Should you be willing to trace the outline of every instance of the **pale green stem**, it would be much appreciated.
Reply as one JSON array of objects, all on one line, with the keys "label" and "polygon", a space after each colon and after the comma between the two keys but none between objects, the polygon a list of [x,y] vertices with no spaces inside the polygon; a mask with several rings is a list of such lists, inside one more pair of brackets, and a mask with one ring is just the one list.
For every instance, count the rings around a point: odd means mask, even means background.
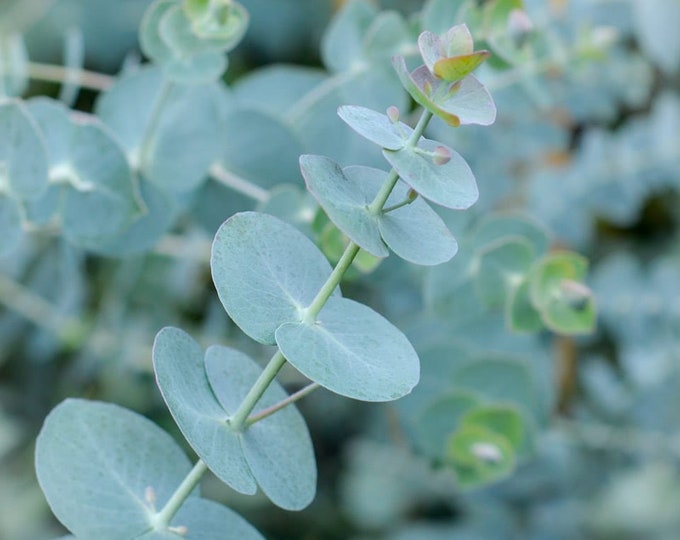
[{"label": "pale green stem", "polygon": [[62,66],[32,62],[29,62],[27,71],[30,78],[36,80],[41,80],[58,83],[64,83],[68,81],[76,82],[81,87],[97,91],[105,91],[113,85],[116,79],[112,76],[85,70],[67,68]]},{"label": "pale green stem", "polygon": [[285,399],[248,417],[246,421],[246,426],[249,426],[269,416],[308,395],[320,387],[319,383],[313,382],[289,396]]},{"label": "pale green stem", "polygon": [[385,214],[393,211],[413,203],[416,199],[417,198],[408,198],[403,201],[397,204],[393,205],[392,206],[383,208],[382,213]]},{"label": "pale green stem", "polygon": [[258,401],[269,386],[285,363],[286,360],[281,351],[277,350],[253,385],[235,413],[229,418],[229,424],[232,430],[239,431],[245,427],[247,418],[252,411]]},{"label": "pale green stem", "polygon": [[61,339],[66,339],[79,328],[83,327],[83,323],[76,319],[62,317],[54,306],[22,285],[5,276],[0,273],[0,302],[35,324],[52,332]]},{"label": "pale green stem", "polygon": [[[229,418],[228,422],[231,429],[238,432],[243,430],[256,421],[270,415],[319,387],[316,383],[312,384],[278,404],[255,415],[249,417],[257,403],[287,361],[280,350],[277,350],[263,370],[234,414]],[[305,321],[314,319],[338,285],[360,249],[358,245],[350,241],[336,266],[307,310],[305,316]],[[182,483],[160,514],[164,516],[170,513],[170,519],[181,505],[205,471],[205,464],[200,460]],[[399,177],[397,172],[392,168],[384,184],[369,207],[369,211],[380,212],[384,205]],[[433,115],[425,109],[406,145],[412,147],[416,145]],[[170,507],[171,501],[174,506]]]},{"label": "pale green stem", "polygon": [[195,465],[172,495],[162,510],[154,516],[154,526],[155,530],[164,531],[169,525],[171,521],[186,499],[196,487],[204,474],[208,469],[207,465],[200,459]]}]

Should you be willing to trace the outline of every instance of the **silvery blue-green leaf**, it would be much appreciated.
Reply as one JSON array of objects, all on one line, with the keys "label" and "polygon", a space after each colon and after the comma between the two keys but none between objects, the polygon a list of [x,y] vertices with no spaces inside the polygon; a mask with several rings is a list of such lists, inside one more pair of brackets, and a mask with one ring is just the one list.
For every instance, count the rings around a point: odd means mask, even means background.
[{"label": "silvery blue-green leaf", "polygon": [[491,401],[499,403],[512,403],[518,405],[528,418],[542,418],[545,412],[537,393],[536,382],[526,363],[518,360],[502,358],[485,358],[470,362],[456,370],[452,379],[457,389],[472,391]]},{"label": "silvery blue-green leaf", "polygon": [[298,156],[303,153],[303,147],[296,133],[283,122],[270,115],[254,109],[244,109],[238,108],[227,113],[224,119],[223,137],[224,143],[220,162],[225,169],[247,180],[267,189],[282,183],[300,183],[300,174],[298,164]]},{"label": "silvery blue-green leaf", "polygon": [[507,236],[520,237],[530,243],[537,257],[542,255],[548,250],[550,243],[550,236],[545,226],[527,215],[493,213],[481,221],[475,228],[471,242],[476,246],[481,247],[485,244],[493,242]]},{"label": "silvery blue-green leaf", "polygon": [[69,117],[69,109],[61,102],[43,96],[30,99],[25,103],[30,114],[37,123],[45,142],[50,169],[64,165],[68,162],[71,151],[71,139],[74,126]]},{"label": "silvery blue-green leaf", "polygon": [[[214,501],[202,498],[192,497],[183,504],[170,524],[175,527],[183,526],[187,528],[187,534],[180,537],[176,534],[169,535],[167,540],[177,540],[181,538],[188,540],[225,540],[225,533],[230,538],[241,540],[264,540],[263,536],[250,524],[242,517],[230,509]],[[145,535],[140,538],[146,540]]]},{"label": "silvery blue-green leaf", "polygon": [[228,314],[241,329],[252,338],[262,343],[275,344],[274,331],[283,323],[301,321],[301,310],[310,304],[331,273],[330,264],[314,244],[294,227],[269,215],[252,212],[243,212],[233,216],[220,227],[213,243],[211,262],[212,276],[220,299]]},{"label": "silvery blue-green leaf", "polygon": [[151,4],[144,15],[139,30],[139,39],[142,50],[144,54],[159,64],[174,57],[173,51],[169,44],[164,40],[160,33],[160,23],[163,18],[177,3],[173,0],[159,0]]},{"label": "silvery blue-green leaf", "polygon": [[[317,473],[313,447],[305,421],[294,405],[289,405],[266,418],[249,425],[239,436],[245,457],[252,473],[265,494],[278,506],[290,510],[299,510],[307,506],[315,496]],[[213,346],[206,351],[205,364],[207,375],[215,395],[225,409],[233,414],[257,379],[262,370],[255,362],[242,353],[225,347]],[[254,414],[287,398],[287,394],[275,380],[267,389],[253,411]]]},{"label": "silvery blue-green leaf", "polygon": [[374,6],[363,0],[355,0],[344,4],[343,8],[338,12],[324,33],[321,45],[321,52],[324,65],[331,71],[341,72],[350,70],[353,64],[362,59],[364,35],[378,12]]},{"label": "silvery blue-green leaf", "polygon": [[0,132],[2,136],[0,140],[0,191],[10,191],[19,199],[33,199],[40,195],[47,188],[48,174],[47,155],[44,141],[35,122],[30,116],[21,101],[8,99],[0,100]]},{"label": "silvery blue-green leaf", "polygon": [[11,96],[21,96],[24,92],[28,84],[28,54],[25,43],[21,35],[14,27],[11,32],[17,32],[7,34],[1,31],[2,38],[0,41],[0,95]]},{"label": "silvery blue-green leaf", "polygon": [[[195,187],[205,179],[209,166],[218,156],[221,149],[220,121],[224,96],[217,84],[183,86],[175,85],[164,79],[163,74],[156,68],[143,68],[120,79],[98,99],[96,112],[117,136],[125,149],[129,159],[144,176],[164,190],[177,191],[186,191]],[[153,112],[156,106],[161,107],[159,121],[149,133]]]},{"label": "silvery blue-green leaf", "polygon": [[144,203],[144,214],[139,217],[126,229],[116,236],[101,241],[94,245],[90,245],[89,249],[106,255],[121,256],[139,252],[150,249],[170,228],[173,224],[182,207],[182,202],[178,197],[171,193],[164,192],[150,182],[142,180],[139,184],[140,195]]},{"label": "silvery blue-green leaf", "polygon": [[144,496],[150,487],[155,493],[157,507],[162,507],[191,469],[190,461],[172,438],[151,421],[135,413],[112,404],[73,399],[67,399],[55,408],[47,417],[38,437],[36,447],[36,469],[38,480],[52,510],[59,520],[78,537],[115,540],[138,537],[150,528],[152,511]]},{"label": "silvery blue-green leaf", "polygon": [[162,70],[156,67],[145,67],[138,70],[124,74],[108,89],[100,94],[97,100],[95,108],[96,113],[114,132],[125,149],[130,160],[137,165],[139,160],[138,152],[152,113],[152,105],[156,99],[164,80]]},{"label": "silvery blue-green leaf", "polygon": [[[436,212],[420,197],[408,204],[379,215],[379,230],[384,241],[399,257],[416,264],[432,266],[443,263],[451,259],[456,253],[458,249],[458,244],[446,225]],[[409,188],[403,182],[399,182],[395,187],[386,203],[386,208],[403,202],[409,195]]]},{"label": "silvery blue-green leaf", "polygon": [[324,71],[307,67],[294,65],[269,65],[246,74],[235,82],[232,89],[236,100],[242,105],[268,113],[277,118],[283,118],[287,111],[300,99],[322,83],[328,77]]},{"label": "silvery blue-green leaf", "polygon": [[12,251],[17,245],[22,236],[22,220],[17,201],[5,195],[0,195],[0,230],[2,233],[2,238],[0,241],[0,257]]},{"label": "silvery blue-green leaf", "polygon": [[185,11],[182,4],[176,2],[164,12],[158,22],[158,34],[162,41],[172,50],[175,57],[190,57],[195,54],[205,51],[208,47],[204,40],[192,32],[192,24]]},{"label": "silvery blue-green leaf", "polygon": [[64,195],[62,210],[63,233],[73,242],[96,246],[102,240],[123,232],[141,212],[141,206],[132,174],[123,151],[106,129],[95,123],[75,124],[72,132],[70,154],[65,177],[67,182]]},{"label": "silvery blue-green leaf", "polygon": [[[419,194],[437,204],[454,209],[466,209],[476,202],[479,195],[474,176],[465,160],[456,152],[435,141],[422,139],[416,148],[407,147],[396,151],[387,150],[383,151],[384,156],[397,171],[402,179],[406,182]],[[422,154],[422,152],[433,152],[439,147],[443,147],[451,154],[451,159],[446,163],[439,165],[435,164],[431,156]]]},{"label": "silvery blue-green leaf", "polygon": [[268,199],[257,207],[258,212],[269,214],[289,223],[293,225],[307,236],[313,238],[314,234],[312,230],[312,225],[318,210],[318,206],[316,202],[309,192],[305,188],[292,185],[284,184],[272,189],[269,193]]},{"label": "silvery blue-green leaf", "polygon": [[448,30],[455,22],[460,22],[459,13],[461,7],[468,3],[467,0],[431,0],[426,3],[422,13],[422,28],[426,29],[437,34],[442,34]]},{"label": "silvery blue-green leaf", "polygon": [[388,401],[397,399],[409,393],[419,380],[419,362],[417,354],[404,334],[383,317],[365,305],[344,298],[330,298],[319,314],[315,323],[293,322],[282,324],[276,331],[276,341],[281,351],[289,362],[307,377],[336,393],[364,401]]},{"label": "silvery blue-green leaf", "polygon": [[210,83],[219,79],[222,74],[226,71],[228,63],[227,57],[221,52],[209,50],[186,57],[182,57],[170,60],[162,64],[165,75],[174,82],[187,85],[194,85]]},{"label": "silvery blue-green leaf", "polygon": [[536,257],[532,245],[522,237],[516,236],[507,236],[485,245],[477,254],[477,263],[475,267],[475,283],[477,292],[484,302],[491,306],[499,306],[504,304],[514,288],[522,282]]},{"label": "silvery blue-green leaf", "polygon": [[390,10],[378,13],[367,30],[363,42],[363,53],[370,61],[375,62],[388,61],[393,55],[398,54],[406,47],[411,44],[413,37],[407,22],[402,14],[395,11]]},{"label": "silvery blue-green leaf", "polygon": [[414,426],[418,446],[431,458],[441,460],[445,454],[447,438],[458,428],[463,414],[478,404],[480,400],[473,393],[465,391],[453,391],[437,397],[421,410],[415,419]]},{"label": "silvery blue-green leaf", "polygon": [[345,105],[338,108],[338,116],[358,133],[367,139],[384,148],[391,150],[398,150],[402,148],[413,131],[410,127],[401,122],[394,123],[385,115],[364,107]]},{"label": "silvery blue-green leaf", "polygon": [[163,328],[156,337],[153,348],[153,360],[157,383],[168,407],[186,439],[199,456],[217,477],[237,491],[248,494],[254,494],[257,488],[255,480],[245,459],[237,434],[228,427],[227,420],[229,415],[215,397],[208,381],[204,360],[204,353],[199,346],[187,333],[175,328]]},{"label": "silvery blue-green leaf", "polygon": [[[377,191],[374,180],[377,174],[379,186],[387,176],[383,171],[364,167],[353,169],[355,174],[346,175],[337,163],[327,157],[312,155],[302,155],[300,159],[300,167],[308,189],[324,209],[333,223],[353,241],[368,252],[379,257],[385,257],[389,253],[380,236],[377,217],[368,213],[368,207],[373,197],[369,195],[372,190],[374,195]],[[371,186],[367,188],[361,184],[371,180]]]},{"label": "silvery blue-green leaf", "polygon": [[633,0],[633,4],[635,28],[637,37],[644,51],[669,75],[675,73],[680,67],[680,36],[677,31],[676,23],[680,18],[680,4],[674,0]]}]

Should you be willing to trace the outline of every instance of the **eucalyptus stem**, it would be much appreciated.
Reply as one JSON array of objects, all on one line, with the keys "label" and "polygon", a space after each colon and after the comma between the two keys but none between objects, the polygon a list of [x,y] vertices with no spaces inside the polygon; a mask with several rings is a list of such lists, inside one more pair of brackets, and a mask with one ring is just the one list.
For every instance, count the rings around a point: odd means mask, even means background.
[{"label": "eucalyptus stem", "polygon": [[96,91],[105,91],[113,85],[116,79],[111,76],[86,70],[67,68],[63,66],[33,62],[30,62],[27,67],[28,76],[32,79],[58,83],[73,82],[77,82],[78,86]]},{"label": "eucalyptus stem", "polygon": [[[281,351],[277,350],[263,370],[236,411],[228,420],[229,427],[234,431],[242,431],[252,424],[272,414],[307,395],[320,386],[317,382],[311,384],[278,403],[254,415],[250,416],[257,403],[285,364],[286,360]],[[351,265],[360,248],[356,243],[349,241],[340,259],[306,311],[304,321],[313,322]],[[207,467],[200,459],[158,516],[159,520],[171,516],[162,522],[166,525],[200,479]],[[368,208],[369,212],[376,214],[381,212],[400,176],[393,167],[379,192]],[[422,114],[411,136],[405,146],[412,147],[416,145],[433,115],[426,109]]]},{"label": "eucalyptus stem", "polygon": [[269,386],[285,363],[286,359],[278,349],[253,385],[237,410],[229,420],[229,425],[233,431],[241,431],[246,425],[246,421],[256,404]]},{"label": "eucalyptus stem", "polygon": [[208,469],[207,465],[200,458],[172,495],[165,505],[154,517],[154,525],[156,530],[164,530],[168,527],[170,522],[182,505],[186,499],[198,484],[204,474]]},{"label": "eucalyptus stem", "polygon": [[287,397],[287,398],[248,417],[246,421],[246,425],[249,426],[269,416],[308,395],[320,387],[320,383],[313,382]]}]

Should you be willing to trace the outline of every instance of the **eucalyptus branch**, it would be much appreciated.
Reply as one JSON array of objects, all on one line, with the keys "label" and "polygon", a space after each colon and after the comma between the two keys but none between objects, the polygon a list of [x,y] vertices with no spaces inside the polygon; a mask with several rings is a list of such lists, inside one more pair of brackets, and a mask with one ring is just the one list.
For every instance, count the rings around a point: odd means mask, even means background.
[{"label": "eucalyptus branch", "polygon": [[180,485],[171,496],[167,503],[158,513],[153,516],[153,521],[154,529],[162,531],[168,528],[169,524],[186,499],[199,483],[204,474],[209,469],[203,461],[199,459]]},{"label": "eucalyptus branch", "polygon": [[105,91],[113,85],[116,79],[115,77],[100,73],[81,69],[75,69],[58,65],[30,62],[27,67],[28,76],[32,79],[58,83],[74,83],[83,88],[96,91]]},{"label": "eucalyptus branch", "polygon": [[259,202],[266,202],[269,197],[269,192],[244,178],[241,177],[226,169],[220,163],[216,163],[211,166],[209,173],[211,177],[221,184],[238,192]]},{"label": "eucalyptus branch", "polygon": [[321,387],[320,384],[314,382],[307,385],[280,402],[276,404],[264,409],[259,412],[248,417],[246,421],[247,426],[251,425],[269,416],[291,404],[296,402]]}]

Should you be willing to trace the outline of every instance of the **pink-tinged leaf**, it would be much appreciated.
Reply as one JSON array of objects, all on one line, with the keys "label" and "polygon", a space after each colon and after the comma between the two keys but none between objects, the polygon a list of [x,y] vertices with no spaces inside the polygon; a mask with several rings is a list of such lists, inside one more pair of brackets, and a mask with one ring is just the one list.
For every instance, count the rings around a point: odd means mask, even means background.
[{"label": "pink-tinged leaf", "polygon": [[434,73],[434,66],[436,62],[443,58],[444,54],[442,43],[439,36],[429,31],[423,31],[418,38],[418,47],[424,62],[430,71]]},{"label": "pink-tinged leaf", "polygon": [[462,79],[471,73],[490,56],[490,51],[482,50],[470,54],[439,59],[434,65],[433,73],[437,76],[449,82],[454,82]]}]

